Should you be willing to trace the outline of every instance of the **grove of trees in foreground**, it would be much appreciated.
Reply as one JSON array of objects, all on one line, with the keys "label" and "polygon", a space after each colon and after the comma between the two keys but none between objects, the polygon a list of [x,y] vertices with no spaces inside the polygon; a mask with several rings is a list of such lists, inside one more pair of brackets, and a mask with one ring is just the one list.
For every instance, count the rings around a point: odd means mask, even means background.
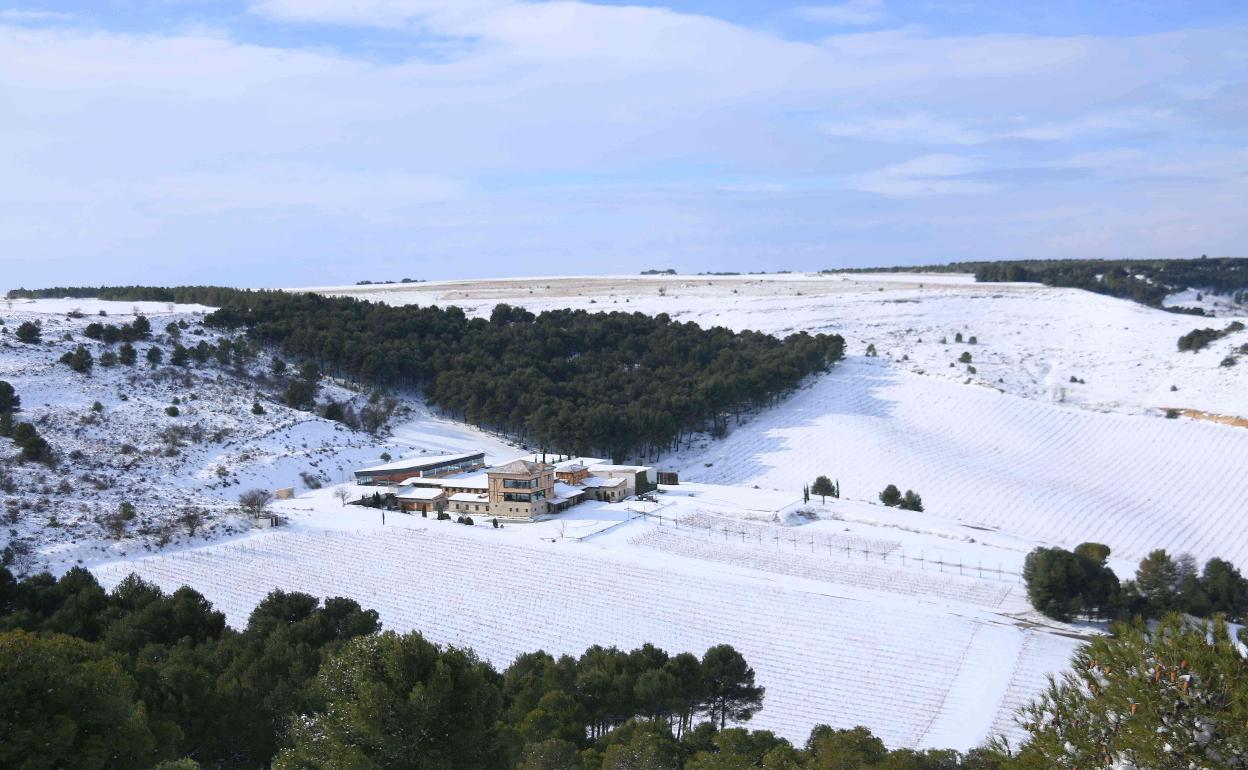
[{"label": "grove of trees in foreground", "polygon": [[700,658],[688,653],[671,655],[648,644],[631,652],[593,646],[578,658],[530,652],[500,673],[466,649],[440,647],[414,633],[381,632],[377,614],[350,600],[274,591],[253,610],[245,629],[235,632],[201,595],[186,586],[169,595],[133,576],[106,593],[86,570],[73,569],[60,579],[44,574],[19,581],[0,567],[0,766],[7,768],[158,768],[277,768],[281,770],[503,770],[1072,770],[1098,767],[1243,769],[1248,752],[1248,653],[1222,625],[1185,622],[1172,615],[1151,632],[1144,625],[1122,626],[1081,648],[1070,672],[1023,712],[1029,737],[1020,747],[998,740],[974,751],[888,749],[865,728],[815,727],[804,744],[730,725],[750,718],[765,696],[746,661],[728,645],[713,646]]}]

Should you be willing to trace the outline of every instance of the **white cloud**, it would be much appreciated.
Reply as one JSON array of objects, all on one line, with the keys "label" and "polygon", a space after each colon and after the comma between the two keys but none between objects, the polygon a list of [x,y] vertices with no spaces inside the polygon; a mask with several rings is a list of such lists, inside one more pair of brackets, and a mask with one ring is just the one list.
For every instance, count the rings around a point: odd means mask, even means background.
[{"label": "white cloud", "polygon": [[976,144],[985,140],[985,135],[953,121],[936,118],[926,113],[913,112],[898,116],[867,116],[825,123],[820,127],[823,133],[833,137],[902,144],[920,144],[937,145],[944,144],[967,145]]},{"label": "white cloud", "polygon": [[253,0],[249,8],[252,13],[285,21],[384,27],[403,27],[415,24],[429,26],[439,32],[463,32],[484,15],[513,5],[529,5],[521,0],[383,0],[355,0],[349,3],[338,0]]},{"label": "white cloud", "polygon": [[968,195],[989,193],[997,189],[994,185],[969,177],[984,170],[982,163],[965,157],[947,154],[929,154],[874,170],[858,176],[851,181],[850,186],[856,189],[891,197],[912,197],[946,195]]},{"label": "white cloud", "polygon": [[813,22],[847,26],[872,24],[882,21],[886,18],[882,0],[848,0],[838,4],[800,6],[794,9],[794,13],[801,18]]},{"label": "white cloud", "polygon": [[54,11],[12,8],[0,9],[0,22],[70,22],[78,18],[75,14]]}]

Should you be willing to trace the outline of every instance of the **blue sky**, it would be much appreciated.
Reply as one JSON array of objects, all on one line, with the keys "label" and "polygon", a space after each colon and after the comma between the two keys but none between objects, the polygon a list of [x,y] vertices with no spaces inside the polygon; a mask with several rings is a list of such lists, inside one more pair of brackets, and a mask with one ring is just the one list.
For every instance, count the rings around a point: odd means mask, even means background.
[{"label": "blue sky", "polygon": [[111,0],[9,4],[0,0],[0,267],[4,286],[107,282],[323,285],[370,279],[628,273],[651,267],[749,271],[1040,257],[1169,257],[1246,253],[1248,181],[1248,4],[1224,2],[966,2],[959,0],[853,0],[837,3],[686,0],[659,5],[519,0]]}]

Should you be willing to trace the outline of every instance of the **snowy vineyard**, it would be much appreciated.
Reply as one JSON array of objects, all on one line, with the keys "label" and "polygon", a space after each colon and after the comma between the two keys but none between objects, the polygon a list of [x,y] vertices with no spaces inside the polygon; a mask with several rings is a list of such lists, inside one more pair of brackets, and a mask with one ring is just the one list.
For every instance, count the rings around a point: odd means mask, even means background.
[{"label": "snowy vineyard", "polygon": [[850,535],[802,531],[798,528],[772,525],[719,515],[705,510],[688,515],[672,518],[667,522],[660,520],[661,524],[671,523],[674,527],[700,530],[729,539],[779,545],[792,545],[795,550],[799,545],[820,551],[843,551],[884,558],[898,550],[901,544],[895,541]]},{"label": "snowy vineyard", "polygon": [[[1008,724],[1013,692],[1038,693],[1048,672],[1072,649],[1074,642],[1009,626],[995,616],[976,617],[974,609],[952,616],[943,608],[902,595],[865,602],[702,570],[662,557],[654,565],[614,559],[606,551],[565,543],[520,545],[502,542],[494,530],[411,530],[391,528],[360,533],[342,532],[273,533],[234,544],[97,567],[100,582],[111,588],[132,571],[168,590],[185,584],[196,587],[237,626],[244,625],[252,608],[275,587],[320,596],[348,596],[378,611],[386,628],[419,631],[438,643],[470,647],[499,667],[526,651],[578,654],[593,643],[630,648],[649,641],[669,650],[699,652],[716,643],[731,643],[750,660],[767,692],[765,707],[752,723],[800,741],[817,722],[840,726],[867,725],[891,746],[973,746],[995,725]],[[920,580],[939,587],[936,573],[917,574],[912,585],[894,584],[887,590],[923,596],[956,588],[922,588]],[[986,605],[1005,587],[968,579],[955,584],[963,599],[978,589]],[[868,580],[867,573],[852,572],[844,580]],[[893,581],[906,576],[889,569]]]},{"label": "snowy vineyard", "polygon": [[1108,544],[1118,557],[1136,561],[1155,548],[1192,553],[1202,560],[1215,556],[1248,566],[1248,539],[1241,515],[1248,488],[1243,458],[1248,457],[1248,430],[1203,422],[1097,412],[1044,403],[852,361],[703,451],[687,454],[682,473],[705,483],[797,490],[820,474],[835,472],[850,499],[871,501],[890,482],[921,492],[930,515],[954,518],[962,523],[1071,547],[1088,540]]},{"label": "snowy vineyard", "polygon": [[750,568],[794,577],[816,579],[848,586],[902,595],[932,597],[976,604],[990,608],[999,608],[1015,589],[1015,585],[984,581],[970,575],[977,574],[974,568],[959,576],[957,565],[931,564],[911,559],[907,565],[900,556],[890,560],[867,551],[833,547],[830,543],[815,543],[824,536],[765,539],[750,539],[742,533],[729,537],[726,529],[722,540],[715,531],[679,530],[672,528],[653,528],[631,539],[632,544],[670,554]]}]

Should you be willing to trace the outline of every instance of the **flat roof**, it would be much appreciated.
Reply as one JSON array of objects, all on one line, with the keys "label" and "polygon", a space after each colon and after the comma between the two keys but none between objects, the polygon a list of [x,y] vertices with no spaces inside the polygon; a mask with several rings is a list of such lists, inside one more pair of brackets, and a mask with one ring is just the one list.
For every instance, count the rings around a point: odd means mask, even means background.
[{"label": "flat roof", "polygon": [[633,472],[648,471],[652,469],[650,466],[632,465],[621,465],[605,463],[599,463],[590,466],[588,470],[592,473],[596,471],[602,471],[606,472],[613,471],[628,471]]},{"label": "flat roof", "polygon": [[412,457],[380,465],[357,470],[354,473],[378,473],[390,471],[420,470],[426,468],[479,457],[484,459],[484,452],[419,456]]},{"label": "flat roof", "polygon": [[581,480],[581,486],[588,488],[609,487],[619,486],[625,484],[626,480],[621,477],[611,478],[607,478],[595,476],[589,476]]}]

